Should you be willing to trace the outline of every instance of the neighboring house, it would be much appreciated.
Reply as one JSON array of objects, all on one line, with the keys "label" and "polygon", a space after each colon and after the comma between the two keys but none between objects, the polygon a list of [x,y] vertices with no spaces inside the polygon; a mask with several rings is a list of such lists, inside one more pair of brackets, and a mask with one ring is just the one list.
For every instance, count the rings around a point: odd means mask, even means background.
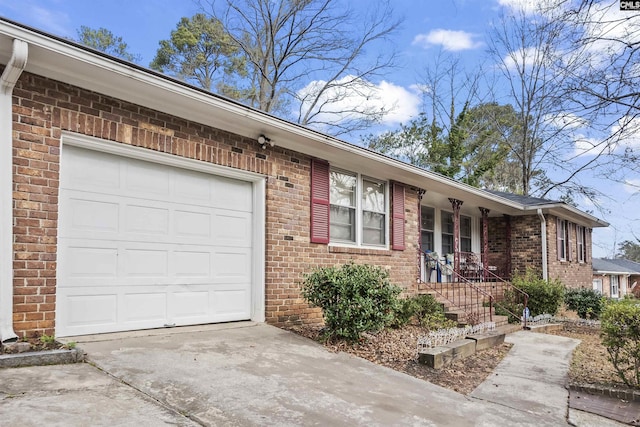
[{"label": "neighboring house", "polygon": [[77,44],[4,20],[0,20],[0,106],[0,341],[15,339],[17,335],[50,334],[64,336],[238,320],[266,321],[276,325],[321,321],[319,309],[309,307],[300,296],[300,281],[313,267],[355,262],[383,266],[408,295],[416,292],[425,268],[420,262],[420,248],[441,254],[460,274],[473,261],[506,277],[530,267],[577,287],[591,282],[591,230],[608,224],[563,203],[483,191],[286,121]]},{"label": "neighboring house", "polygon": [[611,298],[622,298],[628,294],[634,294],[640,297],[640,263],[624,259],[607,259],[593,258],[593,289],[600,291],[604,295]]}]

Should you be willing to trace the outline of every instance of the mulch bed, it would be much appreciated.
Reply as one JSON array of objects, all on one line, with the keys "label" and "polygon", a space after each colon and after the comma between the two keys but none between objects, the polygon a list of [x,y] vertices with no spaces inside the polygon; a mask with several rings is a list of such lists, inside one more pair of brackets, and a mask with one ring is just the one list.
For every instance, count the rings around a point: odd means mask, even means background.
[{"label": "mulch bed", "polygon": [[[447,367],[437,370],[417,362],[416,357],[417,342],[419,337],[428,334],[428,329],[414,325],[409,325],[399,329],[386,329],[375,334],[363,334],[363,340],[357,343],[351,344],[341,341],[323,343],[329,350],[334,352],[341,351],[352,354],[370,361],[450,389],[463,394],[469,394],[481,383],[485,380],[509,351],[511,344],[505,343],[499,346],[478,352],[471,356],[454,362]],[[288,328],[295,333],[320,342],[321,327],[307,326],[297,326]]]}]

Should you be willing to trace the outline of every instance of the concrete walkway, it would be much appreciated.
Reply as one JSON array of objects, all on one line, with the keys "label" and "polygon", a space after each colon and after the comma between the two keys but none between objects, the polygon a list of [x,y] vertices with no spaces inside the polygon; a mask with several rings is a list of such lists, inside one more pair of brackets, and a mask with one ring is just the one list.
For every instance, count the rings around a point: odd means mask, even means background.
[{"label": "concrete walkway", "polygon": [[[564,386],[570,353],[577,341],[560,337],[518,331],[507,338],[515,346],[492,375],[469,397],[451,391],[343,353],[330,353],[318,344],[289,332],[263,324],[236,324],[96,336],[77,339],[80,347],[87,351],[89,361],[97,366],[103,373],[88,364],[68,366],[0,370],[0,418],[3,426],[56,425],[195,425],[248,426],[257,425],[300,426],[408,425],[415,426],[567,426],[567,391]],[[579,426],[602,425],[586,418],[580,420]]]}]

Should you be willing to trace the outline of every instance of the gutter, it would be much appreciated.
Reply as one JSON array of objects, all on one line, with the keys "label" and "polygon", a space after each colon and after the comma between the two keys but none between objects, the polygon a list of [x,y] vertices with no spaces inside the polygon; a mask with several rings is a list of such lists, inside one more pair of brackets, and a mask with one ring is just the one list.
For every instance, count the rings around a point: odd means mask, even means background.
[{"label": "gutter", "polygon": [[542,262],[542,275],[543,280],[548,281],[548,270],[547,247],[547,235],[546,222],[543,212],[542,214],[542,209],[537,209],[537,215],[539,216],[541,223],[541,242],[542,250],[541,248]]},{"label": "gutter", "polygon": [[28,55],[28,45],[24,40],[14,39],[13,44],[12,54],[0,78],[0,255],[0,342],[16,341],[18,337],[13,330],[13,177],[13,155],[12,96],[15,85],[26,66]]}]

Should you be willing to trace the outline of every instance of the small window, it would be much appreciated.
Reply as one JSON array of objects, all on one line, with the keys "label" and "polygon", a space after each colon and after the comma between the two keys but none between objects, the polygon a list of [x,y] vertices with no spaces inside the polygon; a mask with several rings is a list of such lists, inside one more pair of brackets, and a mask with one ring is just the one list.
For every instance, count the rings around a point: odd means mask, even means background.
[{"label": "small window", "polygon": [[385,196],[385,187],[384,183],[377,182],[367,179],[363,179],[362,194],[362,213],[363,235],[363,244],[376,245],[384,245],[386,233],[385,227],[386,219]]},{"label": "small window", "polygon": [[356,243],[356,226],[355,222],[356,218],[356,185],[357,179],[355,175],[332,170],[330,174],[330,235],[331,241],[349,242]]},{"label": "small window", "polygon": [[558,249],[557,247],[558,255],[558,260],[564,261],[568,260],[567,255],[568,244],[567,246],[568,238],[568,223],[566,220],[562,220],[558,219],[557,223],[557,227],[558,227],[557,231]]},{"label": "small window", "polygon": [[618,298],[619,296],[619,285],[618,276],[616,275],[611,275],[610,278],[610,297],[613,298]]},{"label": "small window", "polygon": [[586,247],[585,243],[586,239],[586,232],[585,227],[581,226],[576,226],[577,239],[576,237],[577,245],[576,246],[577,252],[578,262],[583,263],[586,261]]},{"label": "small window", "polygon": [[422,251],[434,251],[434,234],[435,212],[434,208],[422,206],[421,209],[421,247]]},{"label": "small window", "polygon": [[461,252],[472,252],[471,237],[471,218],[466,216],[460,216],[460,248]]},{"label": "small window", "polygon": [[442,254],[450,254],[454,253],[454,233],[453,214],[449,212],[442,212],[441,217],[441,224],[442,246]]},{"label": "small window", "polygon": [[383,246],[387,244],[387,206],[386,183],[367,178],[354,173],[335,169],[331,169],[330,174],[330,241],[334,243],[347,243],[374,246]]}]

